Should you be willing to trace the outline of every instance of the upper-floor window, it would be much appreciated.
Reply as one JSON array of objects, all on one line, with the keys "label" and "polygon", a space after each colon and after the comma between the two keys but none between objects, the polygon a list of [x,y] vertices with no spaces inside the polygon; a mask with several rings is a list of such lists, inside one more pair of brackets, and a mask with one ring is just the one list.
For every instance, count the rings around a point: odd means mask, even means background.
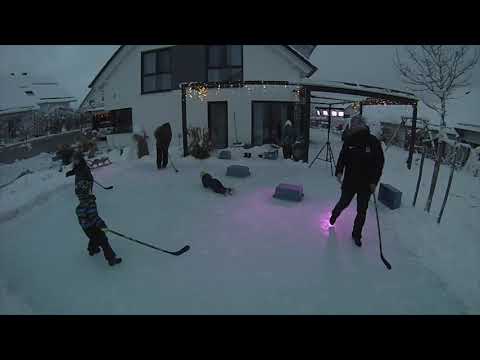
[{"label": "upper-floor window", "polygon": [[208,47],[208,82],[223,81],[239,81],[243,80],[243,49],[242,45],[212,45]]},{"label": "upper-floor window", "polygon": [[155,50],[142,53],[141,80],[142,93],[148,93],[168,90],[172,90],[171,52],[170,47],[166,49]]}]

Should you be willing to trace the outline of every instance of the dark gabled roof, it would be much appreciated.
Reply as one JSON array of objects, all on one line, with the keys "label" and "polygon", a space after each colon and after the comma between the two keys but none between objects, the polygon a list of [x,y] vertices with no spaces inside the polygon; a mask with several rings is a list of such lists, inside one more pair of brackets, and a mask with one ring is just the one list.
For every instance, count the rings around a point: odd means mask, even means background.
[{"label": "dark gabled roof", "polygon": [[[307,74],[307,78],[309,77],[319,69],[314,65],[304,56],[297,50],[290,45],[282,45],[284,46],[293,54],[300,60],[310,67],[311,71]],[[89,85],[88,87],[91,88],[93,85],[104,71],[117,55],[125,46],[126,45],[121,45],[115,52],[111,57],[105,64]]]}]

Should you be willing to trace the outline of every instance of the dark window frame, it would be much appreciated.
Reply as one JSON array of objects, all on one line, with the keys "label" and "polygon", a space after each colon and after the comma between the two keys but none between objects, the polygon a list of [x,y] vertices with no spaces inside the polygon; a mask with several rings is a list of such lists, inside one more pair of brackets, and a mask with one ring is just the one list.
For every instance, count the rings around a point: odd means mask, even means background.
[{"label": "dark window frame", "polygon": [[[141,80],[141,95],[148,94],[158,93],[172,91],[173,89],[173,67],[172,46],[167,48],[154,49],[141,52],[141,74],[140,72]],[[161,53],[163,52],[168,52],[170,57],[170,68],[168,72],[164,71],[158,71],[158,66],[159,58],[160,57],[156,56],[156,72],[147,74],[144,73],[144,56],[153,53]],[[156,76],[162,74],[170,74],[171,78],[171,83],[169,89],[164,89],[149,91],[144,91],[144,78],[147,76]]]},{"label": "dark window frame", "polygon": [[[240,46],[241,52],[241,65],[218,66],[210,66],[210,51],[209,51],[211,46],[232,46],[230,45],[207,45],[206,48],[206,76],[207,82],[217,82],[213,80],[210,80],[208,76],[209,70],[235,69],[241,69],[241,77],[240,81],[244,82],[244,46],[242,45],[238,45],[236,46]],[[225,81],[231,81],[229,80],[225,80],[221,79],[220,82]]]}]

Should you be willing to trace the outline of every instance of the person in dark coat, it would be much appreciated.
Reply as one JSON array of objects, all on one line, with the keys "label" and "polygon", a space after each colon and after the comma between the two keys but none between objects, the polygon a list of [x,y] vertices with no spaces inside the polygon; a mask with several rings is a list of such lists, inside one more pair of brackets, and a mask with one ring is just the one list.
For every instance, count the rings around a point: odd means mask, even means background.
[{"label": "person in dark coat", "polygon": [[220,194],[227,195],[232,195],[232,191],[234,191],[230,188],[226,188],[218,179],[214,178],[209,174],[203,171],[201,173],[201,179],[202,183],[205,188],[209,188],[215,192]]},{"label": "person in dark coat", "polygon": [[283,154],[285,159],[289,159],[292,157],[293,151],[293,144],[295,143],[296,139],[295,129],[293,128],[291,120],[287,120],[284,125],[284,128],[282,134],[282,140]]},{"label": "person in dark coat", "polygon": [[376,137],[371,134],[369,129],[364,120],[360,118],[353,120],[348,134],[345,140],[336,165],[336,176],[338,180],[342,185],[342,191],[340,199],[333,210],[330,220],[330,224],[333,225],[344,209],[349,206],[354,196],[357,195],[357,213],[354,224],[352,236],[357,246],[361,247],[362,230],[366,217],[370,196],[374,192],[382,174],[384,163],[384,156],[380,141]]},{"label": "person in dark coat", "polygon": [[77,191],[77,186],[78,182],[82,180],[88,180],[92,187],[90,190],[91,193],[93,186],[93,177],[89,168],[81,152],[78,152],[73,155],[73,166],[72,170],[71,170],[66,173],[66,177],[70,176],[75,175],[75,191]]},{"label": "person in dark coat", "polygon": [[156,139],[157,157],[157,169],[165,168],[168,164],[168,152],[169,146],[171,142],[172,137],[172,133],[171,128],[169,123],[166,123],[156,129],[154,134]]},{"label": "person in dark coat", "polygon": [[97,254],[102,249],[105,258],[109,265],[113,266],[120,263],[122,259],[117,257],[110,245],[107,237],[105,233],[108,229],[103,219],[99,217],[95,200],[97,200],[90,190],[92,185],[90,181],[85,179],[82,179],[77,182],[75,191],[79,200],[79,204],[76,208],[76,214],[80,225],[89,239],[89,242],[87,248],[90,256]]}]

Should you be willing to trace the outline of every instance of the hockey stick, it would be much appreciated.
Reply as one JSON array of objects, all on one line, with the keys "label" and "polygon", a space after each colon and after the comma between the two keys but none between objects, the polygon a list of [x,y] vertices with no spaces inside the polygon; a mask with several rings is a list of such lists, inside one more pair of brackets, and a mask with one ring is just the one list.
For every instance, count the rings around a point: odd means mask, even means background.
[{"label": "hockey stick", "polygon": [[168,155],[169,160],[176,173],[178,173],[178,170],[175,166],[172,160],[171,161],[171,157]]},{"label": "hockey stick", "polygon": [[385,258],[383,254],[382,248],[381,235],[379,221],[377,205],[375,193],[373,193],[374,202],[376,215],[378,232],[379,239],[379,243],[380,253],[381,259],[389,271],[390,269],[391,271],[391,266],[390,264]]},{"label": "hockey stick", "polygon": [[184,247],[177,251],[168,251],[154,246],[150,244],[139,241],[117,232],[110,229],[107,229],[106,231],[126,239],[140,244],[154,249],[162,252],[177,256],[181,255],[190,249],[189,245],[184,246]]},{"label": "hockey stick", "polygon": [[110,186],[106,187],[100,184],[96,181],[94,180],[95,183],[102,188],[106,190],[110,190],[113,189],[113,186]]}]

